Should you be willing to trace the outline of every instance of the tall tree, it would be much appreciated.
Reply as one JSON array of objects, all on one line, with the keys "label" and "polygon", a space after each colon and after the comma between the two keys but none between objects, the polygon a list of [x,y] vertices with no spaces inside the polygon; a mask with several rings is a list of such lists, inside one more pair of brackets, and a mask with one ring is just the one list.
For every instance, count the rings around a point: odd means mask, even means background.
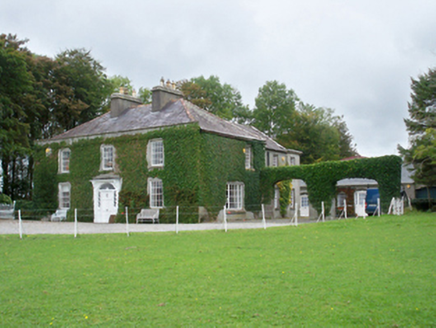
[{"label": "tall tree", "polygon": [[277,141],[286,147],[301,150],[303,153],[301,157],[301,164],[307,164],[323,161],[340,159],[339,148],[340,134],[338,130],[333,124],[332,109],[318,108],[312,105],[306,104],[300,102],[297,106],[297,110],[294,114],[291,128],[277,137]]},{"label": "tall tree", "polygon": [[91,57],[90,52],[84,49],[74,49],[62,52],[56,56],[55,60],[57,64],[54,70],[53,74],[55,81],[53,88],[53,112],[55,119],[65,131],[94,118],[102,113],[105,101],[112,92],[112,85],[105,75],[103,66],[98,61]]},{"label": "tall tree", "polygon": [[104,69],[99,62],[93,59],[88,52],[82,49],[64,51],[54,59],[36,55],[23,46],[27,41],[18,40],[16,36],[1,34],[0,39],[0,158],[2,167],[3,191],[14,199],[25,198],[31,198],[31,190],[33,175],[33,160],[31,152],[35,140],[50,137],[91,119],[100,114],[104,105],[104,101],[111,92],[110,84],[104,73]]},{"label": "tall tree", "polygon": [[[421,75],[416,79],[412,79],[411,87],[412,91],[411,96],[411,100],[408,105],[408,110],[410,118],[404,120],[409,134],[409,142],[410,146],[408,149],[398,146],[400,153],[404,158],[405,163],[412,164],[414,171],[413,177],[415,182],[430,186],[436,186],[436,69],[429,69],[428,73]],[[429,194],[429,202],[430,200],[430,192]]]},{"label": "tall tree", "polygon": [[296,104],[298,100],[298,98],[292,89],[288,90],[285,84],[281,84],[276,81],[268,81],[264,86],[259,89],[259,93],[255,100],[255,107],[253,111],[253,125],[271,137],[275,138],[289,130],[293,125]]},{"label": "tall tree", "polygon": [[216,76],[213,75],[206,79],[202,76],[183,81],[179,83],[179,88],[183,93],[185,98],[200,107],[216,115],[226,119],[244,120],[244,115],[247,115],[248,111],[248,106],[242,104],[242,97],[239,91],[227,83],[221,84],[220,79]]},{"label": "tall tree", "polygon": [[358,155],[355,142],[353,144],[353,137],[350,132],[347,126],[343,116],[334,116],[332,119],[332,123],[334,127],[338,130],[339,134],[339,155],[340,159],[356,156]]},{"label": "tall tree", "polygon": [[20,194],[17,176],[21,173],[16,169],[16,159],[25,157],[30,151],[29,139],[28,137],[30,128],[27,120],[26,109],[25,105],[29,96],[32,92],[33,76],[28,70],[26,60],[28,56],[28,50],[23,46],[28,40],[18,40],[15,35],[8,35],[2,34],[0,37],[0,158],[2,167],[3,187],[3,192],[14,198]]}]

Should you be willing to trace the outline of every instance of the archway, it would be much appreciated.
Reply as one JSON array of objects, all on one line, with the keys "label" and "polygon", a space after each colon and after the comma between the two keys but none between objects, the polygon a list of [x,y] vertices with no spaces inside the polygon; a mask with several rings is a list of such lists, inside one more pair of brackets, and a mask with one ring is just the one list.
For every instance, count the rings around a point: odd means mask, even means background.
[{"label": "archway", "polygon": [[382,157],[358,159],[346,161],[334,161],[315,164],[285,167],[271,168],[273,167],[264,168],[261,173],[261,186],[264,199],[271,200],[272,186],[280,181],[292,179],[300,179],[306,181],[307,187],[308,195],[313,206],[319,213],[321,210],[321,202],[325,202],[326,212],[329,212],[331,207],[331,201],[335,196],[337,181],[350,177],[374,179],[378,182],[382,211],[387,212],[392,197],[399,197],[401,186],[401,167],[402,159],[397,156],[391,155]]}]

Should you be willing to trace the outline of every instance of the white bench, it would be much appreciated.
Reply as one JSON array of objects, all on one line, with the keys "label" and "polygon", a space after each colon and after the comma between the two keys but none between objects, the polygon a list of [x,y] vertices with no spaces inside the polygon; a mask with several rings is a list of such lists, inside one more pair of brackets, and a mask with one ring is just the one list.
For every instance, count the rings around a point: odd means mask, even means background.
[{"label": "white bench", "polygon": [[140,221],[145,222],[159,223],[159,209],[142,209],[140,213],[137,214],[136,219],[136,220],[137,225]]},{"label": "white bench", "polygon": [[15,202],[14,200],[13,204],[0,204],[0,219],[14,219],[14,214]]},{"label": "white bench", "polygon": [[67,213],[68,209],[57,209],[55,213],[51,215],[50,221],[66,221],[67,217]]}]

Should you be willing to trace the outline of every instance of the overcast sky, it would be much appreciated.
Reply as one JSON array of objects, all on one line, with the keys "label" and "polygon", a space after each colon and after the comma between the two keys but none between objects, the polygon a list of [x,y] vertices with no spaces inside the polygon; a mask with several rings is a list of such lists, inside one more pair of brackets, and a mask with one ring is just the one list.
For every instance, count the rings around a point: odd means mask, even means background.
[{"label": "overcast sky", "polygon": [[141,86],[151,88],[158,84],[161,77],[175,81],[192,77],[217,75],[223,83],[230,84],[241,92],[244,102],[252,108],[259,89],[266,81],[277,80],[296,92],[302,101],[321,107],[333,108],[336,114],[343,115],[361,156],[379,156],[397,153],[397,143],[407,147],[408,137],[403,120],[408,116],[407,105],[410,98],[410,78],[427,72],[429,68],[436,66],[436,0],[428,0],[214,0],[210,1],[190,0],[162,0],[158,1],[136,0],[115,1],[107,0],[19,0],[9,1],[3,0],[0,4],[0,33],[16,33],[19,39],[29,39],[27,46],[32,52],[52,57],[66,49],[85,48],[106,67],[108,76],[119,75],[130,77],[136,90]]}]

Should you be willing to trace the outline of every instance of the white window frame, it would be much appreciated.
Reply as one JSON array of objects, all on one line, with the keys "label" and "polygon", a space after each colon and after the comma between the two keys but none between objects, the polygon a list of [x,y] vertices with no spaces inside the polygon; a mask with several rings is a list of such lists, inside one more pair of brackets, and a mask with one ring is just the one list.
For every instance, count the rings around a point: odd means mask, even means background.
[{"label": "white window frame", "polygon": [[305,195],[302,195],[300,200],[301,202],[301,207],[308,207],[309,205],[309,199],[307,194],[303,194]]},{"label": "white window frame", "polygon": [[279,162],[279,158],[278,154],[273,154],[273,158],[272,165],[274,167],[278,167],[279,165],[278,166]]},{"label": "white window frame", "polygon": [[155,168],[156,167],[164,167],[164,160],[165,162],[164,153],[164,148],[163,139],[154,139],[149,141],[148,146],[148,158],[149,167]]},{"label": "white window frame", "polygon": [[59,209],[69,209],[71,205],[71,184],[68,182],[64,183],[59,183],[58,186],[59,191],[58,193]]},{"label": "white window frame", "polygon": [[164,206],[164,195],[163,182],[161,179],[157,178],[153,178],[148,180],[148,184],[149,202],[150,208],[163,208]]},{"label": "white window frame", "polygon": [[245,158],[245,168],[248,169],[252,169],[252,147],[249,145],[248,145],[244,148]]},{"label": "white window frame", "polygon": [[345,193],[346,192],[340,192],[339,194],[338,192],[337,201],[337,207],[344,207],[345,205],[345,203],[347,196]]},{"label": "white window frame", "polygon": [[[67,148],[59,150],[58,158],[59,156],[59,173],[69,173],[70,171],[70,164],[71,150]],[[67,158],[63,156],[66,154],[68,154]]]},{"label": "white window frame", "polygon": [[[115,147],[112,145],[102,145],[101,148],[101,170],[109,171],[114,170],[115,166]],[[108,152],[111,151],[111,154]]]},{"label": "white window frame", "polygon": [[296,158],[293,156],[291,156],[290,159],[290,166],[295,166],[296,164]]},{"label": "white window frame", "polygon": [[275,184],[274,189],[274,208],[276,209],[280,209],[280,190],[277,184],[276,186]]},{"label": "white window frame", "polygon": [[243,210],[244,206],[245,186],[242,182],[228,182],[226,185],[226,208],[230,210]]}]

